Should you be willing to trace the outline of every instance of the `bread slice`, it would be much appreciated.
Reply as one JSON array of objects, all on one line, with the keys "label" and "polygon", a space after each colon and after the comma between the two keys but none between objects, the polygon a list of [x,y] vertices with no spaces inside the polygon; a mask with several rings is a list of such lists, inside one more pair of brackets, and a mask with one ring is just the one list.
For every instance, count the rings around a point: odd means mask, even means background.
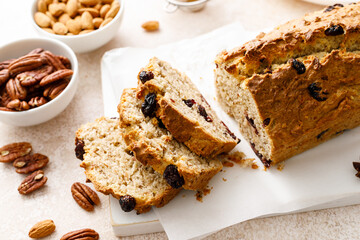
[{"label": "bread slice", "polygon": [[93,184],[96,190],[105,194],[111,194],[116,198],[120,200],[120,205],[124,211],[130,211],[134,209],[139,213],[143,213],[150,210],[151,206],[162,207],[177,195],[180,189],[174,189],[169,186],[162,176],[156,172],[149,166],[145,166],[136,160],[131,151],[129,150],[122,137],[122,130],[118,123],[118,119],[111,119],[103,117],[98,119],[94,122],[83,125],[76,133],[76,152],[78,157],[83,160],[80,166],[84,168],[86,176]]},{"label": "bread slice", "polygon": [[157,107],[156,112],[156,116],[160,118],[165,126],[178,141],[183,143],[190,149],[197,154],[204,157],[213,157],[224,152],[228,152],[234,148],[239,140],[217,116],[200,92],[187,76],[173,68],[169,64],[154,57],[151,59],[146,67],[142,69],[138,76],[138,82],[139,88],[138,97],[144,100],[148,94],[156,94]]},{"label": "bread slice", "polygon": [[220,100],[230,114],[238,121],[242,135],[251,145],[254,151],[266,166],[277,163],[304,151],[340,134],[345,130],[360,126],[360,41],[357,20],[360,16],[360,4],[353,4],[346,6],[336,4],[321,11],[306,15],[302,18],[291,21],[278,27],[269,33],[262,35],[238,48],[220,53],[217,57],[215,74],[217,91]]},{"label": "bread slice", "polygon": [[155,117],[144,116],[141,109],[143,104],[142,100],[136,98],[136,89],[124,89],[120,102],[118,106],[118,110],[120,117],[120,125],[125,129],[124,134],[124,138],[129,147],[139,161],[146,165],[150,165],[156,171],[164,175],[164,177],[173,188],[181,187],[192,190],[199,190],[205,188],[209,180],[218,172],[222,169],[222,163],[216,159],[206,159],[197,155],[189,150],[186,146],[172,138],[171,133],[165,129],[160,120]]}]

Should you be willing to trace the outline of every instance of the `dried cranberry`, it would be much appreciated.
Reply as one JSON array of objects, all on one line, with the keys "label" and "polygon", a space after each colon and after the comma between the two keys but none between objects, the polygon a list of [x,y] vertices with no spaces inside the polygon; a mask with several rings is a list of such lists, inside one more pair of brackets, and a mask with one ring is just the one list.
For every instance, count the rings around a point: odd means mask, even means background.
[{"label": "dried cranberry", "polygon": [[183,100],[183,101],[187,106],[191,108],[194,104],[196,104],[195,100],[193,99],[185,99],[187,100]]},{"label": "dried cranberry", "polygon": [[83,160],[84,160],[83,156],[85,152],[84,149],[84,142],[81,140],[77,138],[76,138],[75,143],[76,145],[75,150],[75,154],[78,159]]},{"label": "dried cranberry", "polygon": [[148,81],[154,78],[154,74],[150,71],[141,71],[139,74],[139,78],[140,80],[143,84]]},{"label": "dried cranberry", "polygon": [[305,73],[306,69],[305,65],[302,62],[295,59],[290,59],[291,65],[297,72],[297,74],[301,74]]},{"label": "dried cranberry", "polygon": [[145,96],[145,100],[142,105],[141,110],[145,117],[147,116],[152,117],[155,115],[156,105],[156,94],[154,93],[150,93]]},{"label": "dried cranberry", "polygon": [[122,210],[126,212],[130,212],[131,211],[135,208],[136,204],[136,201],[134,197],[133,199],[133,197],[129,195],[124,195],[126,196],[121,196],[119,202]]},{"label": "dried cranberry", "polygon": [[266,118],[263,122],[263,126],[265,127],[269,125],[270,122],[270,118]]},{"label": "dried cranberry", "polygon": [[247,120],[250,124],[255,130],[255,132],[258,136],[258,131],[255,124],[253,119],[248,117],[246,114],[246,118]]},{"label": "dried cranberry", "polygon": [[185,182],[184,179],[179,173],[176,166],[171,164],[167,166],[163,174],[163,176],[164,178],[171,187],[177,189],[181,187]]},{"label": "dried cranberry", "polygon": [[157,118],[158,122],[158,126],[161,128],[166,129],[166,126],[165,126],[160,118]]},{"label": "dried cranberry", "polygon": [[332,11],[335,7],[344,7],[344,5],[342,4],[338,4],[338,3],[331,6],[328,6],[324,11],[324,12],[328,12]]},{"label": "dried cranberry", "polygon": [[234,140],[237,140],[237,144],[240,143],[241,140],[237,138],[235,134],[232,132],[230,130],[227,126],[222,120],[221,122],[226,129],[226,133],[224,134],[227,134],[231,136]]},{"label": "dried cranberry", "polygon": [[317,139],[319,139],[330,129],[326,129],[326,130],[321,132],[321,133],[317,135]]},{"label": "dried cranberry", "polygon": [[311,97],[312,97],[318,101],[324,101],[328,98],[324,97],[321,97],[320,94],[326,95],[329,93],[325,92],[321,92],[322,88],[317,85],[317,83],[313,83],[308,86],[308,90]]},{"label": "dried cranberry", "polygon": [[208,122],[212,122],[212,120],[208,115],[205,109],[202,105],[198,105],[199,114],[204,117],[204,119]]},{"label": "dried cranberry", "polygon": [[338,25],[334,25],[330,27],[325,30],[325,35],[328,36],[335,36],[339,35],[344,34],[344,30],[343,30],[342,26]]},{"label": "dried cranberry", "polygon": [[353,162],[353,166],[359,173],[360,171],[360,162]]},{"label": "dried cranberry", "polygon": [[258,158],[259,158],[266,168],[269,168],[272,162],[272,160],[269,160],[263,157],[263,155],[255,148],[255,144],[251,142],[250,143],[251,147],[254,152]]}]

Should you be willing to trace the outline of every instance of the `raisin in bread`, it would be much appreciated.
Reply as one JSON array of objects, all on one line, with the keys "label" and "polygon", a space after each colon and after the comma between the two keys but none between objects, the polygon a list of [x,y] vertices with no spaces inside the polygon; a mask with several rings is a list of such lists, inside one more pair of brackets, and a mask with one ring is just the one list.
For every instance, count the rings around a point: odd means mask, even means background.
[{"label": "raisin in bread", "polygon": [[[194,152],[199,155],[205,157],[213,157],[221,153],[231,151],[236,145],[238,140],[235,136],[217,116],[205,99],[188,77],[184,74],[171,67],[168,63],[160,60],[155,57],[151,59],[146,67],[142,69],[138,76],[139,82],[139,88],[138,97],[142,99],[155,97],[157,102],[156,111],[156,116],[160,118],[165,126],[178,141],[183,143]],[[147,114],[154,114],[151,110],[149,113],[145,112]]]},{"label": "raisin in bread", "polygon": [[222,163],[216,159],[206,159],[197,155],[189,150],[186,146],[174,139],[169,131],[166,130],[159,119],[155,117],[145,116],[141,109],[143,104],[142,100],[136,98],[136,89],[124,89],[118,108],[120,119],[120,124],[125,130],[123,135],[126,143],[139,161],[146,165],[150,165],[153,169],[162,174],[169,184],[174,188],[182,187],[186,189],[197,190],[205,188],[211,178],[222,169]]},{"label": "raisin in bread", "polygon": [[336,4],[321,11],[306,15],[302,18],[291,21],[266,34],[262,34],[255,39],[238,48],[220,53],[215,60],[216,66],[215,74],[217,91],[220,100],[226,109],[239,123],[242,135],[249,141],[254,151],[266,166],[277,163],[317,145],[347,130],[360,125],[360,40],[358,20],[360,16],[360,4],[353,4],[345,6]]},{"label": "raisin in bread", "polygon": [[120,200],[120,205],[124,211],[130,211],[134,209],[139,213],[143,213],[150,210],[151,206],[162,207],[177,195],[180,189],[174,189],[169,186],[162,176],[156,172],[149,166],[145,166],[136,160],[132,153],[127,147],[122,137],[122,130],[119,125],[118,119],[112,119],[101,117],[94,122],[83,125],[76,133],[76,150],[77,157],[83,160],[80,166],[84,168],[86,176],[93,184],[96,190],[105,194],[111,194],[116,198]]}]

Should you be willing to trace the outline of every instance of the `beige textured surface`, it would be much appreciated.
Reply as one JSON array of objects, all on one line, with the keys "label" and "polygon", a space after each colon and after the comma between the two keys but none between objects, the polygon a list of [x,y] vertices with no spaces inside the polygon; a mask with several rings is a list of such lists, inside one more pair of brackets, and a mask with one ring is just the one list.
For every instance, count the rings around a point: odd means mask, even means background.
[{"label": "beige textured surface", "polygon": [[[41,220],[53,219],[57,227],[53,235],[44,239],[59,239],[65,232],[86,227],[93,228],[99,232],[101,239],[112,240],[117,239],[112,232],[109,216],[108,198],[100,194],[101,204],[93,213],[86,212],[78,206],[71,197],[70,188],[72,183],[76,181],[85,182],[85,175],[73,153],[75,132],[81,124],[95,119],[103,114],[100,73],[100,59],[104,52],[113,48],[130,46],[139,47],[151,47],[166,43],[196,36],[236,20],[242,21],[249,30],[259,30],[265,27],[272,27],[291,18],[300,17],[303,13],[319,9],[322,7],[295,0],[211,0],[203,11],[196,13],[178,11],[172,14],[165,13],[162,9],[164,2],[160,0],[127,0],[124,22],[115,39],[100,49],[90,53],[77,55],[79,60],[80,80],[79,89],[71,105],[58,117],[42,125],[24,128],[14,128],[0,123],[0,146],[15,141],[31,141],[35,151],[49,156],[50,162],[44,170],[48,178],[47,187],[29,196],[20,196],[16,190],[24,176],[17,174],[11,165],[0,164],[0,239],[27,239],[27,234],[32,225]],[[223,230],[208,237],[210,239],[359,239],[360,205],[341,208],[247,221]],[[20,0],[3,6],[3,13],[0,17],[0,24],[2,31],[0,43],[26,36],[35,36],[25,17],[29,11],[24,7],[18,8]],[[160,32],[146,33],[139,26],[145,21],[154,19],[160,21]],[[165,233],[158,233],[125,238],[130,240],[155,239],[166,239]],[[25,5],[26,0],[21,1]]]}]

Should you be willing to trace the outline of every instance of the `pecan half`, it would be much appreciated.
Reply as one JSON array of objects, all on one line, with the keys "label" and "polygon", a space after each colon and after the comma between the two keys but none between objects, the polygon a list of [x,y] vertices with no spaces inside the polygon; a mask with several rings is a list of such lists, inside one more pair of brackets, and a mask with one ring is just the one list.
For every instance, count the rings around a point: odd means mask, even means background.
[{"label": "pecan half", "polygon": [[0,148],[0,162],[11,162],[20,157],[30,154],[31,150],[32,152],[32,147],[30,143],[26,142],[18,142],[16,143],[12,143],[4,146]]},{"label": "pecan half", "polygon": [[40,170],[33,172],[31,175],[27,176],[18,188],[19,193],[25,195],[30,193],[40,188],[46,183],[47,179],[48,178],[44,176],[44,172],[41,170]]},{"label": "pecan half", "polygon": [[7,83],[5,87],[8,94],[11,99],[18,99],[23,100],[26,98],[27,94],[27,89],[22,86],[21,85],[19,80],[17,79],[10,79]]},{"label": "pecan half", "polygon": [[6,106],[7,108],[19,111],[28,110],[30,107],[26,101],[21,101],[18,99],[13,99],[15,100],[11,100]]},{"label": "pecan half", "polygon": [[0,107],[0,110],[3,111],[15,111],[6,107]]},{"label": "pecan half", "polygon": [[71,190],[72,195],[74,199],[78,204],[82,208],[87,211],[91,211],[95,210],[93,205],[98,205],[100,202],[100,200],[96,192],[95,192],[89,187],[84,184],[77,182],[72,185]]},{"label": "pecan half", "polygon": [[0,106],[6,107],[6,106],[11,100],[11,99],[8,94],[6,90],[4,88],[3,90],[0,97]]},{"label": "pecan half", "polygon": [[8,69],[4,69],[0,71],[0,86],[6,82],[8,81],[6,80],[8,80],[10,76],[9,71]]},{"label": "pecan half", "polygon": [[44,59],[45,58],[49,65],[52,65],[56,70],[65,69],[65,67],[64,65],[59,58],[50,52],[49,51],[45,51],[41,53],[41,55]]},{"label": "pecan half", "polygon": [[34,85],[43,79],[45,76],[49,75],[53,71],[53,67],[49,65],[45,65],[37,69],[30,71],[28,71],[18,74],[16,77],[20,82],[22,86],[30,86]]},{"label": "pecan half", "polygon": [[60,55],[55,56],[60,60],[67,69],[71,69],[71,63],[70,61],[67,57]]},{"label": "pecan half", "polygon": [[34,98],[30,98],[32,99],[28,102],[29,106],[33,108],[41,106],[48,102],[44,97],[32,97]]},{"label": "pecan half", "polygon": [[74,231],[73,231],[66,234],[62,236],[60,240],[97,240],[99,239],[99,235],[95,230],[91,229],[82,229]]},{"label": "pecan half", "polygon": [[16,169],[17,174],[18,173],[25,174],[41,169],[46,166],[49,161],[49,159],[47,156],[37,153],[18,158],[13,162],[13,165]]},{"label": "pecan half", "polygon": [[53,99],[59,95],[65,89],[69,82],[69,81],[64,79],[64,80],[57,82],[48,86],[45,89],[43,93],[43,95],[46,97],[50,97],[48,98]]},{"label": "pecan half", "polygon": [[8,67],[10,74],[14,76],[15,75],[19,73],[32,70],[37,68],[41,66],[45,63],[44,59],[42,58],[40,54],[34,54],[30,55],[26,55],[15,60],[10,63]]},{"label": "pecan half", "polygon": [[0,70],[7,69],[8,69],[8,67],[12,61],[17,60],[15,59],[9,59],[11,60],[6,60],[2,62],[0,62]]},{"label": "pecan half", "polygon": [[44,86],[58,81],[62,79],[64,79],[68,77],[72,76],[73,72],[71,69],[62,69],[57,71],[56,71],[45,77],[40,81],[40,86]]},{"label": "pecan half", "polygon": [[43,52],[45,50],[41,48],[37,48],[35,49],[34,49],[27,54],[28,55],[39,54]]}]

